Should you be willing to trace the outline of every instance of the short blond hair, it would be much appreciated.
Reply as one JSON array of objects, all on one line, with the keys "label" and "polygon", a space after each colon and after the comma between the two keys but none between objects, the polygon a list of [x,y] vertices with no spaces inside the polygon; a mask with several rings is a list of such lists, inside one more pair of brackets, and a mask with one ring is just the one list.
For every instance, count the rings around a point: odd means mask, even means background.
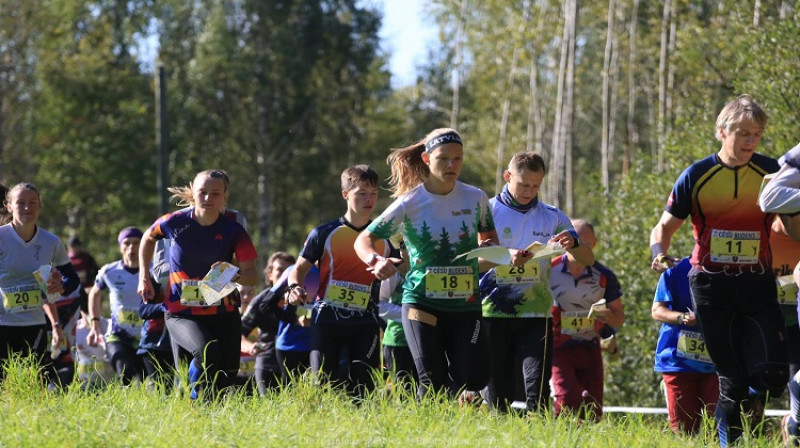
[{"label": "short blond hair", "polygon": [[715,136],[718,140],[722,140],[721,130],[728,132],[735,130],[744,119],[748,119],[762,129],[765,129],[768,119],[768,115],[755,100],[751,95],[743,94],[725,105],[719,114],[716,121]]}]

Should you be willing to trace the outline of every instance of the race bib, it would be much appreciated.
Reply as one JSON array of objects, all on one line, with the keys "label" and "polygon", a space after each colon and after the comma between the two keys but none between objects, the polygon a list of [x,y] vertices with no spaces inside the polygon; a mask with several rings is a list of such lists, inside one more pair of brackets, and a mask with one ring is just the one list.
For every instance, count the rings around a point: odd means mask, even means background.
[{"label": "race bib", "polygon": [[201,280],[195,280],[183,279],[181,282],[182,291],[181,292],[180,303],[185,306],[208,306],[201,292],[200,285]]},{"label": "race bib", "polygon": [[256,361],[254,356],[250,356],[246,357],[240,357],[240,366],[239,373],[246,375],[251,376],[255,374],[255,367]]},{"label": "race bib", "polygon": [[701,333],[685,330],[680,330],[677,346],[677,355],[683,358],[706,363],[710,363],[712,362],[707,350],[703,337]]},{"label": "race bib", "polygon": [[99,360],[90,362],[77,364],[76,372],[79,377],[83,379],[93,374],[103,375],[107,373],[109,369],[108,365],[105,361]]},{"label": "race bib", "polygon": [[798,286],[794,281],[791,275],[778,277],[776,280],[777,286],[778,301],[782,305],[796,305],[797,303]]},{"label": "race bib", "polygon": [[507,266],[507,265],[495,267],[496,279],[496,283],[499,285],[512,285],[526,283],[534,283],[540,281],[540,265],[538,262],[534,262],[521,266]]},{"label": "race bib", "polygon": [[561,333],[569,335],[593,332],[594,328],[595,319],[588,317],[586,313],[578,311],[576,312],[561,312]]},{"label": "race bib", "polygon": [[730,231],[726,230],[712,229],[711,238],[710,253],[712,262],[720,263],[743,264],[752,264],[757,263],[760,246],[760,232],[754,231]]},{"label": "race bib", "polygon": [[42,304],[42,292],[38,285],[25,285],[27,286],[11,287],[0,290],[0,294],[2,294],[3,306],[6,313],[16,313],[29,310],[41,308]]},{"label": "race bib", "polygon": [[349,282],[332,280],[327,289],[324,301],[334,306],[345,309],[364,310],[366,309],[370,299],[370,286]]},{"label": "race bib", "polygon": [[426,298],[437,299],[466,299],[472,296],[474,292],[474,280],[473,271],[471,266],[452,266],[450,267],[428,267],[426,270]]},{"label": "race bib", "polygon": [[140,316],[137,310],[131,310],[121,309],[116,316],[118,324],[119,323],[133,326],[137,326],[141,324],[143,320]]}]

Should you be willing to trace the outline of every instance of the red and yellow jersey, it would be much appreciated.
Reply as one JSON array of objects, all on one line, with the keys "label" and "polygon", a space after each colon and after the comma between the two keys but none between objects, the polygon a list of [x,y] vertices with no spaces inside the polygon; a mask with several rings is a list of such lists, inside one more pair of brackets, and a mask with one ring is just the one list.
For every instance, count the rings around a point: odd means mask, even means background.
[{"label": "red and yellow jersey", "polygon": [[[317,227],[309,235],[300,255],[311,263],[317,263],[320,273],[320,281],[316,300],[341,309],[346,309],[357,313],[372,309],[375,305],[376,298],[373,293],[372,286],[376,279],[356,253],[354,247],[355,239],[364,228],[355,228],[341,216],[336,220]],[[387,241],[381,239],[375,243],[375,250],[385,257],[389,257],[391,248]]]},{"label": "red and yellow jersey", "polygon": [[756,153],[747,164],[733,168],[727,167],[720,162],[718,155],[714,154],[691,165],[683,172],[674,185],[665,210],[677,218],[684,219],[691,216],[695,245],[691,260],[692,264],[709,272],[722,272],[734,275],[752,273],[761,273],[772,267],[769,237],[773,215],[762,212],[757,204],[758,193],[764,176],[777,171],[779,167],[776,160]]}]

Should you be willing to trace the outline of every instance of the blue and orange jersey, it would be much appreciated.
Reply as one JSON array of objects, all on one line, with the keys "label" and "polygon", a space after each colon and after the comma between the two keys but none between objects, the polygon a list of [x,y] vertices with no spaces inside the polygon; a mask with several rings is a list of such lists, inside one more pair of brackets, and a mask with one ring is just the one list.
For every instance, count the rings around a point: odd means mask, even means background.
[{"label": "blue and orange jersey", "polygon": [[235,311],[237,304],[228,298],[224,299],[222,304],[215,306],[185,306],[180,303],[183,280],[199,280],[203,278],[214,263],[219,261],[232,262],[234,257],[240,262],[255,260],[257,256],[256,251],[248,234],[242,226],[222,213],[215,223],[208,226],[203,226],[193,219],[193,207],[162,216],[150,227],[150,235],[157,239],[166,238],[172,240],[168,256],[170,268],[169,287],[166,291],[164,303],[167,311],[176,314],[211,315]]},{"label": "blue and orange jersey", "polygon": [[798,288],[792,277],[793,270],[800,260],[800,242],[796,241],[787,235],[779,232],[773,232],[770,237],[770,244],[772,251],[773,261],[772,268],[777,278],[778,290],[778,300],[784,315],[786,325],[797,325],[798,319],[797,305],[798,301]]},{"label": "blue and orange jersey", "polygon": [[[357,255],[354,248],[355,241],[360,232],[367,227],[356,228],[344,218],[340,218],[315,228],[309,235],[300,254],[304,258],[313,264],[317,263],[320,273],[319,287],[316,297],[316,302],[336,303],[333,290],[340,292],[347,288],[354,289],[362,288],[370,296],[366,309],[374,312],[378,296],[374,293],[372,285],[376,280],[374,275],[367,270],[367,266]],[[380,240],[375,243],[375,250],[386,258],[391,255],[391,245],[386,240]],[[353,309],[354,314],[360,314],[357,309]]]},{"label": "blue and orange jersey", "polygon": [[771,268],[771,255],[769,237],[773,215],[762,212],[757,204],[759,190],[765,175],[778,171],[779,167],[777,160],[756,153],[747,164],[732,168],[723,165],[718,156],[714,154],[692,164],[678,178],[669,197],[665,210],[677,218],[684,219],[691,216],[695,245],[691,259],[692,265],[710,272],[723,272],[729,274],[762,273]]}]

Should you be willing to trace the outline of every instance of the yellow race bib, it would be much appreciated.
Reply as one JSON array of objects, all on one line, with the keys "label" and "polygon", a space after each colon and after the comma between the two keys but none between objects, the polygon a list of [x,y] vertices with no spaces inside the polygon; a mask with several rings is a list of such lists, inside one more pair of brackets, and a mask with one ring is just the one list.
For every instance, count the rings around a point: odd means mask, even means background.
[{"label": "yellow race bib", "polygon": [[197,280],[183,279],[181,282],[181,292],[180,303],[185,306],[208,306],[201,292],[200,285],[201,280]]},{"label": "yellow race bib", "polygon": [[325,302],[337,307],[347,309],[362,310],[366,309],[370,299],[370,286],[349,282],[332,280],[328,286],[324,300]]},{"label": "yellow race bib", "polygon": [[520,266],[499,266],[495,267],[496,281],[498,285],[511,285],[527,283],[534,283],[540,281],[541,277],[540,272],[540,263],[536,262]]},{"label": "yellow race bib", "polygon": [[473,271],[471,266],[450,266],[448,267],[427,267],[425,281],[426,289],[426,298],[437,299],[466,299],[472,296],[474,292],[474,280]]},{"label": "yellow race bib", "polygon": [[2,294],[3,306],[6,313],[16,313],[41,308],[42,304],[42,293],[38,285],[25,285],[27,286],[11,287],[0,290],[0,294]]},{"label": "yellow race bib", "polygon": [[127,325],[136,326],[140,325],[143,321],[140,316],[138,310],[120,309],[116,316],[118,323]]},{"label": "yellow race bib", "polygon": [[759,253],[761,236],[759,231],[732,231],[716,229],[712,229],[711,238],[710,253],[712,262],[720,263],[743,264],[753,264],[757,262]]},{"label": "yellow race bib", "polygon": [[798,287],[791,275],[776,277],[777,286],[778,300],[781,305],[796,305],[797,303]]},{"label": "yellow race bib", "polygon": [[594,325],[595,319],[588,317],[587,312],[575,311],[571,312],[561,312],[561,333],[564,334],[570,335],[594,332]]},{"label": "yellow race bib", "polygon": [[686,330],[680,330],[677,346],[677,355],[684,358],[697,361],[708,363],[712,362],[704,341],[702,334],[698,332],[694,332]]}]

